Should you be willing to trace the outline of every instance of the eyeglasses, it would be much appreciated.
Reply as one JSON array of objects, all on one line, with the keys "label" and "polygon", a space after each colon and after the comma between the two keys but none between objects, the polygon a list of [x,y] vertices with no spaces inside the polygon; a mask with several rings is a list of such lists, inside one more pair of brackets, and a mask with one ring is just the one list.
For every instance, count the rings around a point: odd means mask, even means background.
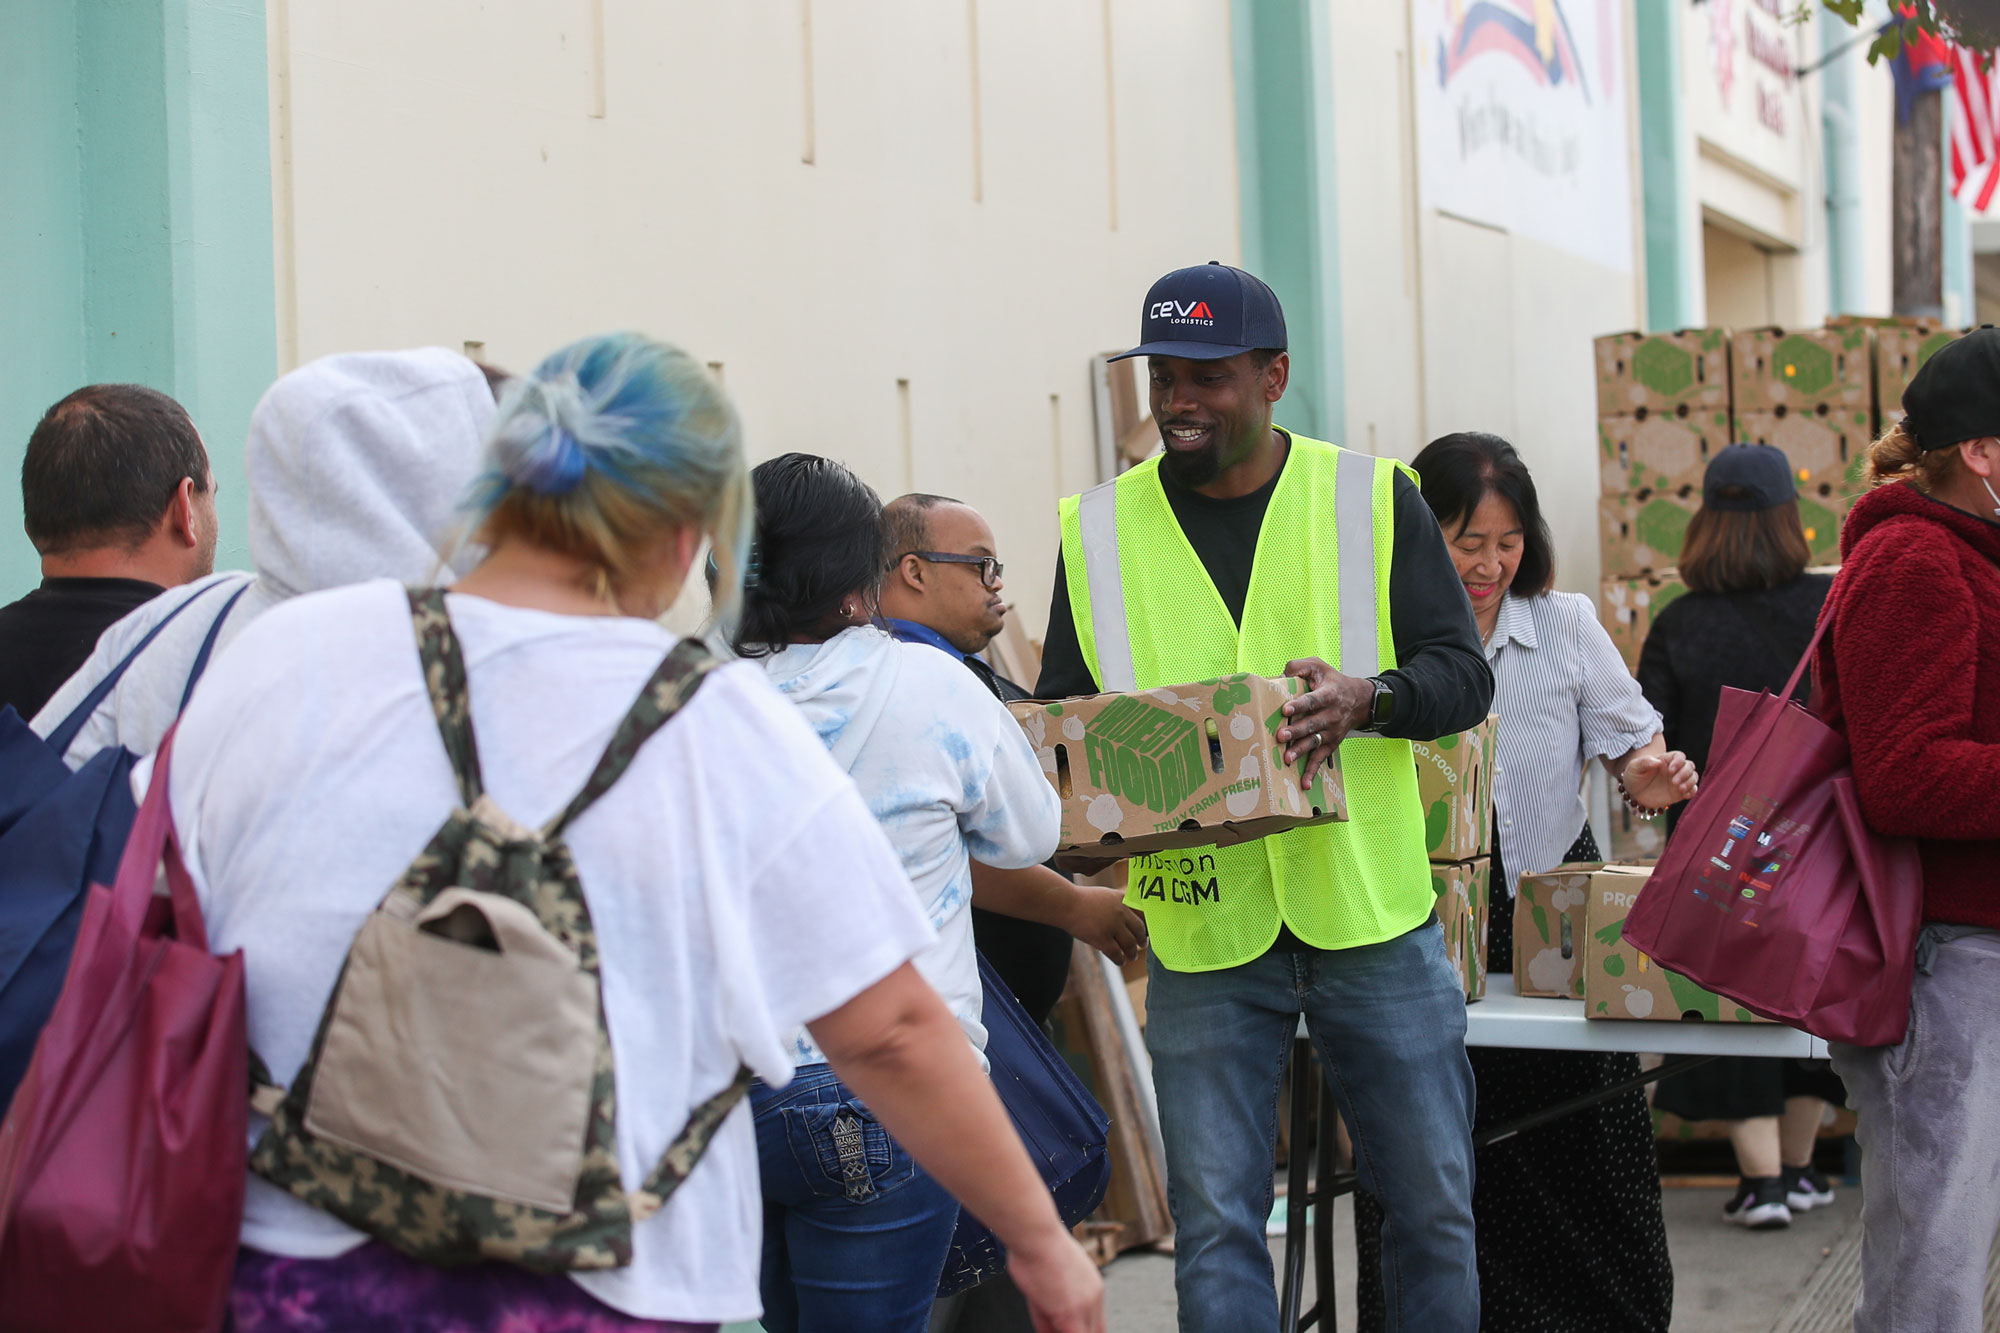
[{"label": "eyeglasses", "polygon": [[927,551],[913,551],[906,553],[928,562],[976,565],[980,567],[980,579],[983,586],[991,591],[1000,587],[1005,565],[995,557]]}]

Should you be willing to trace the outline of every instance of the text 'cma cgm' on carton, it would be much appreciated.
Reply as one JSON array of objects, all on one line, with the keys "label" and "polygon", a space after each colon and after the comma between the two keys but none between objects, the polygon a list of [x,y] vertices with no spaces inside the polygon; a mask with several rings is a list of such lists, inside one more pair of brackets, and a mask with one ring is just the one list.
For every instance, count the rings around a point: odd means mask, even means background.
[{"label": "text 'cma cgm' on carton", "polygon": [[1192,847],[1231,845],[1308,825],[1347,819],[1347,806],[1335,766],[1324,767],[1310,787],[1301,787],[1300,765],[1287,765],[1275,736],[1283,704],[1305,688],[1301,681],[1242,674],[1191,684],[1054,702],[1024,701],[1008,705],[1040,756],[1043,769],[1063,800],[1060,852],[1114,858]]}]

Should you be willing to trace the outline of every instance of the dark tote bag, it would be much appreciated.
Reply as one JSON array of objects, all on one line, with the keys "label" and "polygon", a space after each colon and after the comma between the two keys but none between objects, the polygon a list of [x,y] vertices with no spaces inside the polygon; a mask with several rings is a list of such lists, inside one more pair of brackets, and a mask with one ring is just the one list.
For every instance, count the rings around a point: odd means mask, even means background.
[{"label": "dark tote bag", "polygon": [[[984,995],[982,1020],[988,1031],[987,1055],[993,1083],[1023,1143],[1050,1191],[1065,1226],[1074,1226],[1097,1208],[1109,1184],[1108,1115],[1006,986],[984,956],[978,956]],[[962,1210],[936,1294],[947,1297],[999,1275],[1006,1267],[1006,1251],[996,1237],[969,1212]]]},{"label": "dark tote bag", "polygon": [[1623,925],[1624,939],[1666,967],[1756,1013],[1832,1041],[1861,1046],[1896,1045],[1906,1033],[1922,905],[1922,873],[1915,842],[1881,836],[1866,826],[1855,795],[1847,740],[1791,697],[1832,619],[1825,616],[1781,696],[1723,689],[1708,771],[1698,794],[1682,814],[1657,866]]}]

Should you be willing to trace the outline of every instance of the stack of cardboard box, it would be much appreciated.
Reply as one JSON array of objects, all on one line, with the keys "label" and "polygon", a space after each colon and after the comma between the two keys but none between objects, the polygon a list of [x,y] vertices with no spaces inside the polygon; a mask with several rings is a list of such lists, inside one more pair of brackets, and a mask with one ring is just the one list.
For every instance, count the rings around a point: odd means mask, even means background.
[{"label": "stack of cardboard box", "polygon": [[1800,514],[1814,566],[1837,564],[1839,527],[1861,486],[1867,450],[1875,435],[1875,388],[1874,339],[1868,326],[1851,322],[1815,330],[1756,329],[1738,332],[1732,339],[1732,372],[1735,439],[1780,447],[1791,463],[1799,493]]},{"label": "stack of cardboard box", "polygon": [[1598,1019],[1701,1020],[1715,1022],[1767,1022],[1664,968],[1622,939],[1622,926],[1637,895],[1652,871],[1648,865],[1583,863],[1520,877],[1515,905],[1513,967],[1519,995],[1583,999],[1586,1017]]},{"label": "stack of cardboard box", "polygon": [[1600,457],[1601,613],[1629,666],[1636,666],[1638,650],[1653,617],[1684,590],[1675,569],[1689,519],[1699,507],[1702,480],[1709,458],[1730,442],[1729,334],[1717,328],[1648,335],[1635,333],[1610,335],[1596,340]]},{"label": "stack of cardboard box", "polygon": [[1485,997],[1493,820],[1492,780],[1497,770],[1496,742],[1498,718],[1490,715],[1483,724],[1468,731],[1429,742],[1413,742],[1420,802],[1425,814],[1426,841],[1439,918],[1444,929],[1448,954],[1458,971],[1468,1003]]}]

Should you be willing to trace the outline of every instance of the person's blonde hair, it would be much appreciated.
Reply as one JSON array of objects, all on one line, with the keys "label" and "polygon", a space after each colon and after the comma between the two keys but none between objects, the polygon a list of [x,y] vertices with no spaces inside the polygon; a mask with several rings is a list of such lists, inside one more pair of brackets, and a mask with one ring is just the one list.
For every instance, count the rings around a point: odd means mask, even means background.
[{"label": "person's blonde hair", "polygon": [[605,592],[640,574],[641,559],[670,531],[692,528],[709,538],[716,568],[713,589],[716,619],[728,625],[738,611],[751,530],[751,494],[737,414],[726,395],[698,361],[680,349],[630,333],[591,337],[562,348],[529,374],[508,382],[489,433],[486,466],[470,497],[482,543],[514,538],[596,565]]},{"label": "person's blonde hair", "polygon": [[1927,489],[1932,489],[1946,481],[1952,471],[1958,451],[1952,447],[1924,452],[1899,420],[1868,448],[1866,478],[1870,487],[1916,479]]}]

